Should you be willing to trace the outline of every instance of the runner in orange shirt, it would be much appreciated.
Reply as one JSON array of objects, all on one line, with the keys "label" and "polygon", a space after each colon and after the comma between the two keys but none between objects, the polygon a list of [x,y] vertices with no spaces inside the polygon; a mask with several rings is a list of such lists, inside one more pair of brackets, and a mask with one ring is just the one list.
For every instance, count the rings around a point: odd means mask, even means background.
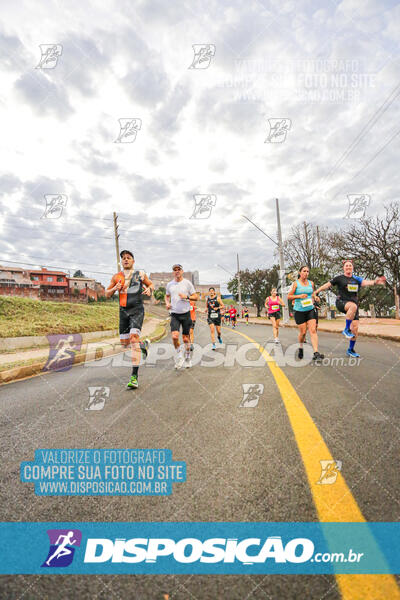
[{"label": "runner in orange shirt", "polygon": [[134,269],[134,257],[131,251],[127,250],[123,250],[120,254],[122,267],[121,271],[113,275],[111,282],[106,291],[106,297],[109,298],[118,290],[120,307],[119,318],[119,322],[120,340],[122,345],[127,346],[131,345],[132,351],[132,374],[127,386],[129,389],[138,388],[138,374],[141,352],[146,357],[149,341],[140,342],[140,336],[144,318],[143,294],[150,296],[154,287],[153,283],[147,276],[145,272]]},{"label": "runner in orange shirt", "polygon": [[196,304],[194,300],[190,300],[190,316],[191,320],[190,335],[190,340],[191,344],[190,349],[193,353],[194,345],[193,347],[194,339],[194,330],[196,322],[196,311],[197,309]]}]

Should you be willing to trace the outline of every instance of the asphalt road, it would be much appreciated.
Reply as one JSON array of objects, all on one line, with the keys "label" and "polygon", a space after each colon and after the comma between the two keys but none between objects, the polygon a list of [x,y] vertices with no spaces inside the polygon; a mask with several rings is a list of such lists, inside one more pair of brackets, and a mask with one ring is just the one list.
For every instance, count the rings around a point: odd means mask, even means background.
[{"label": "asphalt road", "polygon": [[[66,372],[46,374],[4,386],[0,391],[2,472],[1,509],[2,521],[319,521],[322,514],[330,521],[343,520],[349,498],[324,508],[319,502],[308,470],[327,457],[318,450],[307,454],[307,427],[289,418],[288,408],[275,376],[253,344],[239,332],[264,345],[278,363],[335,460],[341,461],[341,473],[359,510],[367,521],[398,521],[400,516],[399,436],[400,426],[400,345],[389,341],[361,337],[356,346],[363,359],[352,367],[343,359],[347,341],[340,335],[320,333],[320,350],[327,358],[324,365],[289,366],[283,356],[294,360],[295,329],[281,330],[281,347],[274,349],[267,343],[273,334],[270,326],[240,324],[236,331],[223,328],[224,346],[208,353],[208,366],[198,364],[189,369],[175,372],[171,358],[141,368],[138,391],[124,389],[130,374],[129,366],[77,366]],[[135,599],[181,599],[280,600],[284,599],[333,600],[342,597],[335,576],[185,576],[89,576],[0,576],[0,597],[10,599],[62,598]],[[187,461],[187,482],[175,485],[170,497],[37,497],[31,484],[19,482],[20,461],[33,460],[36,448],[92,448],[170,448],[175,460]],[[88,386],[107,386],[111,391],[103,410],[88,411]],[[195,341],[204,347],[210,340],[207,324],[197,322]],[[263,386],[263,392],[249,398],[251,406],[243,406],[245,384]],[[250,343],[244,364],[243,347]],[[217,353],[222,364],[215,366]]]}]

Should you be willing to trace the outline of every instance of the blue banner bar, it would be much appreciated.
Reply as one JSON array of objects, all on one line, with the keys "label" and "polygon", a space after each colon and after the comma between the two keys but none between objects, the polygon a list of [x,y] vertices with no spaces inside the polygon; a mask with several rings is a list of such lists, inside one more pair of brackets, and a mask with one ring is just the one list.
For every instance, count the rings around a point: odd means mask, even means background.
[{"label": "blue banner bar", "polygon": [[1,547],[0,574],[7,574],[180,574],[361,574],[400,574],[400,523],[255,523],[235,522],[199,523],[194,522],[132,523],[88,523],[48,522],[16,523],[0,523]]}]

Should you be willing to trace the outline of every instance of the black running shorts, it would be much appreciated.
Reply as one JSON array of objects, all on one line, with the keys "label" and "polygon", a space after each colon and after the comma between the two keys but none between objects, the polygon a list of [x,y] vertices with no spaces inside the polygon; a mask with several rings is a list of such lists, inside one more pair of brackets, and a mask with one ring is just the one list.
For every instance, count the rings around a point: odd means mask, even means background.
[{"label": "black running shorts", "polygon": [[190,311],[184,313],[171,313],[171,325],[170,323],[171,332],[175,331],[179,331],[182,325],[182,331],[183,335],[189,335],[192,322],[190,315]]},{"label": "black running shorts", "polygon": [[140,335],[143,323],[144,317],[144,309],[143,305],[139,305],[137,308],[125,309],[120,306],[119,321],[119,327],[120,339],[129,339],[131,334],[135,334]]},{"label": "black running shorts", "polygon": [[[336,306],[339,312],[344,313],[346,313],[345,305],[350,301],[348,300],[345,301],[339,298],[337,298],[336,302]],[[359,320],[359,309],[357,306],[357,311],[355,316],[353,320]]]},{"label": "black running shorts", "polygon": [[216,326],[220,326],[221,324],[221,317],[217,318],[213,318],[209,317],[207,318],[207,322],[210,326],[212,324]]},{"label": "black running shorts", "polygon": [[276,319],[281,319],[281,312],[280,310],[272,313],[268,313],[268,317],[270,318],[272,317]]},{"label": "black running shorts", "polygon": [[315,311],[313,307],[311,310],[305,311],[294,311],[294,315],[295,321],[297,325],[303,324],[310,320],[315,319],[316,319],[315,315]]}]

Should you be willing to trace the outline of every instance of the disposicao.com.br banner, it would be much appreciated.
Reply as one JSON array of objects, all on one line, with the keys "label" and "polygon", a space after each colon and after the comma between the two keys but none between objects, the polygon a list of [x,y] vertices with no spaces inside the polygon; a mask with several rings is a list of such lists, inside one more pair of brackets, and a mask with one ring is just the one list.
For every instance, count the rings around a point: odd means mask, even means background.
[{"label": "disposicao.com.br banner", "polygon": [[0,574],[180,574],[340,574],[387,574],[400,572],[400,523],[269,523],[221,522],[105,523],[61,523],[28,522],[24,523],[0,523],[1,543]]}]

